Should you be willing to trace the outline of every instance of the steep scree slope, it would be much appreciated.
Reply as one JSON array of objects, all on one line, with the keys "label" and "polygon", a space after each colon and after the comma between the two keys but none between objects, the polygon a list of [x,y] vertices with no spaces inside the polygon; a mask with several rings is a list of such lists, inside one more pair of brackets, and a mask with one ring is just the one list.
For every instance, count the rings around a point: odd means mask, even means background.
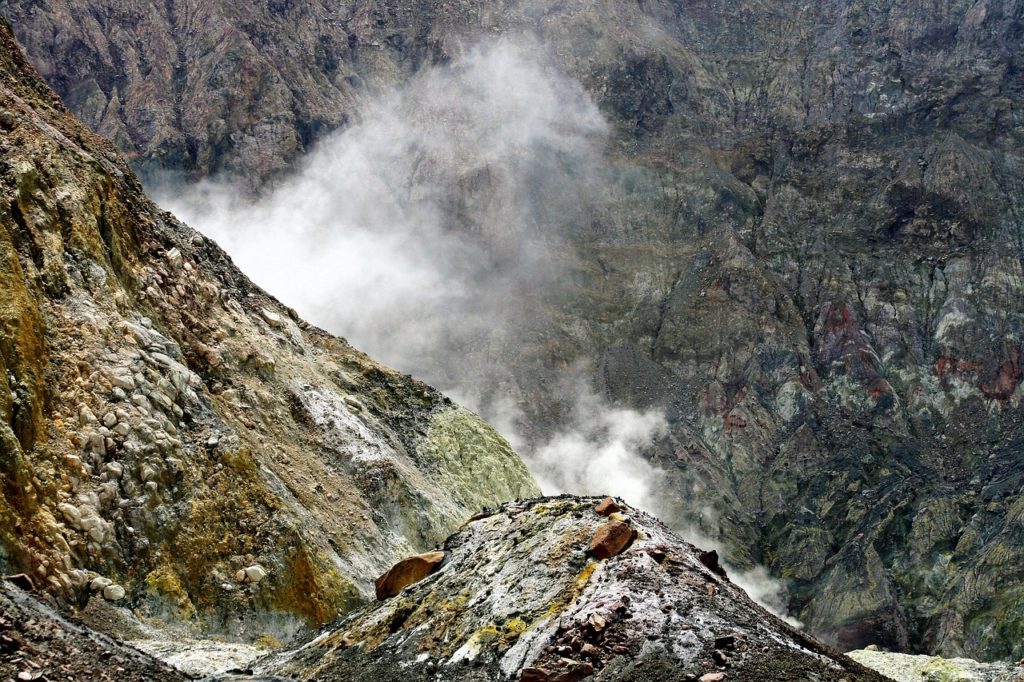
[{"label": "steep scree slope", "polygon": [[402,554],[432,546],[478,509],[538,492],[522,463],[492,428],[427,386],[379,365],[339,339],[307,325],[247,280],[218,247],[153,205],[113,146],[76,122],[23,58],[5,22],[0,25],[0,511],[0,572],[27,572],[37,585],[73,604],[94,592],[147,614],[230,635],[287,637],[303,626],[323,624],[372,595],[372,579]]},{"label": "steep scree slope", "polygon": [[[1021,366],[1024,149],[1024,3],[1020,0],[888,1],[876,0],[689,2],[428,2],[358,1],[326,5],[308,0],[246,4],[184,0],[155,5],[91,0],[62,3],[10,0],[2,3],[33,59],[90,125],[114,138],[144,168],[171,168],[197,176],[223,168],[244,175],[257,187],[320,131],[344,123],[375,89],[457,56],[483,36],[534,32],[585,87],[614,126],[601,196],[572,196],[581,209],[567,216],[538,214],[535,238],[566,264],[564,285],[528,299],[459,369],[490,381],[491,357],[511,358],[498,386],[511,391],[538,440],[568,409],[552,376],[582,360],[605,396],[617,403],[665,410],[671,433],[648,455],[664,471],[665,520],[695,526],[724,544],[734,565],[764,564],[791,582],[791,607],[812,632],[849,648],[871,642],[983,658],[1024,656],[1024,567]],[[489,219],[490,177],[486,163],[471,165],[450,189],[450,224],[468,232],[500,233],[506,223]]]}]

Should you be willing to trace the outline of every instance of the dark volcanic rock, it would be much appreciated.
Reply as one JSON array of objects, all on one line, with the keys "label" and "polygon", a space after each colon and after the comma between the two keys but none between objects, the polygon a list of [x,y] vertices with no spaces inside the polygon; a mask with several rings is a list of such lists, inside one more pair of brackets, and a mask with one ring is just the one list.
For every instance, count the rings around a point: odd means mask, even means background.
[{"label": "dark volcanic rock", "polygon": [[[724,680],[801,680],[882,682],[883,678],[785,624],[753,603],[743,591],[705,567],[694,548],[647,514],[626,508],[640,535],[630,548],[607,560],[588,556],[588,540],[604,521],[593,509],[597,498],[560,497],[510,503],[491,516],[470,523],[443,544],[449,558],[440,570],[404,591],[401,597],[358,611],[294,650],[274,655],[257,665],[257,671],[303,680],[345,681],[432,680],[593,680],[650,682],[696,680],[706,674],[724,673]],[[647,551],[655,546],[667,551],[663,562],[655,562]]]}]

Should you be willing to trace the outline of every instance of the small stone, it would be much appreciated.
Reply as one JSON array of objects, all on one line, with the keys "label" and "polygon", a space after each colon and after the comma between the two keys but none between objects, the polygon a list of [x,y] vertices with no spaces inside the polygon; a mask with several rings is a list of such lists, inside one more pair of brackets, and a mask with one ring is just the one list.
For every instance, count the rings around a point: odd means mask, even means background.
[{"label": "small stone", "polygon": [[589,553],[597,559],[606,559],[618,555],[628,547],[636,537],[636,531],[630,524],[612,520],[597,528],[590,544]]},{"label": "small stone", "polygon": [[569,668],[550,677],[548,682],[578,682],[593,674],[594,668],[591,664],[568,659],[560,659],[560,666]]},{"label": "small stone", "polygon": [[445,558],[445,552],[430,552],[402,559],[384,574],[377,579],[375,585],[376,596],[378,600],[383,600],[398,594],[407,586],[415,583],[421,580],[438,568]]},{"label": "small stone", "polygon": [[19,574],[4,576],[4,579],[9,582],[26,591],[34,591],[35,587],[31,577],[24,573],[19,573]]},{"label": "small stone", "polygon": [[183,264],[183,258],[181,252],[177,247],[173,247],[167,252],[166,257],[168,262],[174,270],[181,268]]},{"label": "small stone", "polygon": [[736,636],[731,634],[718,637],[715,638],[714,643],[715,649],[731,649],[735,647],[736,643]]},{"label": "small stone", "polygon": [[699,678],[699,682],[721,682],[726,679],[726,674],[722,672],[716,672],[714,673],[708,673],[703,675]]},{"label": "small stone", "polygon": [[714,573],[722,577],[727,577],[727,573],[720,563],[718,554],[716,550],[711,550],[707,551],[702,551],[698,552],[698,557],[701,563]]},{"label": "small stone", "polygon": [[107,412],[104,416],[102,422],[105,426],[109,428],[113,428],[118,422],[116,415],[112,412]]},{"label": "small stone", "polygon": [[98,421],[91,410],[86,405],[81,405],[79,409],[79,419],[82,426],[94,424]]},{"label": "small stone", "polygon": [[90,451],[101,456],[106,454],[105,439],[101,433],[93,433],[89,435],[88,442],[88,446]]},{"label": "small stone", "polygon": [[123,393],[126,391],[133,391],[136,386],[134,379],[131,374],[127,373],[115,374],[110,377],[111,383],[116,387],[115,392],[118,390],[122,391],[122,395],[121,399],[123,400]]},{"label": "small stone", "polygon": [[548,671],[541,668],[531,667],[523,669],[521,673],[520,682],[547,682],[549,675]]},{"label": "small stone", "polygon": [[122,586],[115,584],[110,584],[103,589],[103,598],[109,601],[117,601],[125,597],[125,590]]},{"label": "small stone", "polygon": [[112,581],[110,579],[100,576],[98,576],[91,581],[90,586],[90,590],[94,592],[105,590],[108,586],[112,585]]},{"label": "small stone", "polygon": [[243,580],[240,582],[251,583],[259,583],[267,574],[266,570],[257,564],[255,564],[246,568],[242,571],[243,575]]},{"label": "small stone", "polygon": [[77,507],[68,503],[62,503],[58,505],[58,507],[67,523],[74,528],[80,527],[81,523],[81,515]]},{"label": "small stone", "polygon": [[606,497],[595,506],[595,511],[602,516],[608,516],[614,513],[621,511],[621,507],[616,503],[614,499],[610,497]]},{"label": "small stone", "polygon": [[284,323],[281,317],[272,311],[266,309],[262,309],[261,314],[264,320],[273,328],[281,328]]},{"label": "small stone", "polygon": [[99,544],[103,542],[106,536],[104,528],[100,525],[96,525],[88,530],[88,536],[94,541]]},{"label": "small stone", "polygon": [[653,559],[660,564],[667,556],[665,549],[660,547],[656,547],[647,550],[647,554]]}]

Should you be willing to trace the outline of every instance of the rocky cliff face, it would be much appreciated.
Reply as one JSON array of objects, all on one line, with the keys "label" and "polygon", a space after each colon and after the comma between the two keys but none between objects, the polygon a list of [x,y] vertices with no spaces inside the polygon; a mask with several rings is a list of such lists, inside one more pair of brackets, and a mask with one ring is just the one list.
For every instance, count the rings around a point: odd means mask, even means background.
[{"label": "rocky cliff face", "polygon": [[[533,293],[515,322],[495,335],[487,351],[512,359],[499,390],[512,392],[539,438],[568,409],[551,376],[581,362],[606,397],[620,404],[665,410],[670,432],[647,456],[664,471],[665,520],[698,527],[727,547],[730,561],[740,566],[762,563],[791,582],[791,607],[813,632],[849,648],[869,643],[989,658],[1023,656],[1024,541],[1018,520],[1022,497],[1020,386],[1024,113],[1021,109],[1024,5],[1017,0],[888,3],[863,0],[759,2],[530,3],[351,3],[324,9],[311,1],[227,7],[225,3],[170,3],[158,9],[98,1],[53,5],[9,0],[2,4],[34,61],[90,125],[116,139],[145,168],[166,167],[197,175],[223,168],[265,180],[321,130],[343,123],[361,97],[433,63],[455,58],[483,35],[536,33],[596,101],[615,128],[603,160],[610,179],[600,201],[582,195],[568,227],[552,218],[516,239],[537,240],[571,266],[563,286]],[[488,197],[487,175],[474,166],[451,189],[451,225],[491,235],[502,228],[465,210]],[[467,357],[465,368],[486,378],[487,358]]]},{"label": "rocky cliff face", "polygon": [[426,385],[379,365],[344,342],[306,324],[247,280],[216,245],[154,206],[113,146],[76,122],[25,61],[5,23],[0,26],[0,494],[0,573],[27,572],[38,587],[73,605],[93,597],[132,606],[141,616],[163,618],[201,632],[285,639],[304,627],[322,624],[373,596],[372,579],[401,555],[431,547],[481,508],[538,492],[521,461],[490,427]]},{"label": "rocky cliff face", "polygon": [[[817,643],[761,609],[730,582],[714,557],[684,542],[662,524],[631,507],[615,505],[616,512],[602,516],[594,510],[599,498],[561,497],[510,504],[471,520],[443,544],[444,562],[432,574],[384,602],[366,608],[327,629],[297,649],[272,656],[257,665],[258,670],[302,680],[519,680],[526,682],[592,680],[703,680],[880,680],[885,679]],[[610,525],[628,529],[616,543]]]}]

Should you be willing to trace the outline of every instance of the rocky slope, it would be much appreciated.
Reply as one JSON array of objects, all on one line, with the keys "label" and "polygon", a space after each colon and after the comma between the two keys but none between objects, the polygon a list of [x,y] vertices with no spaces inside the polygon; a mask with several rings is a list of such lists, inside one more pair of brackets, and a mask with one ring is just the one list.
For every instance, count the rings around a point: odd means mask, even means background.
[{"label": "rocky slope", "polygon": [[[728,559],[740,567],[760,563],[792,582],[791,607],[813,632],[848,649],[870,643],[985,658],[1024,656],[1024,598],[1020,389],[1024,102],[1021,62],[1024,4],[1018,0],[889,3],[876,0],[598,3],[354,2],[324,6],[311,0],[262,4],[171,2],[157,6],[97,0],[55,3],[9,0],[1,3],[34,61],[91,126],[117,140],[141,168],[181,170],[194,176],[220,170],[242,174],[258,187],[319,133],[356,116],[356,104],[376,89],[457,57],[484,35],[536,33],[568,74],[582,83],[614,127],[603,157],[602,195],[574,194],[579,211],[539,218],[532,233],[513,235],[558,255],[568,270],[561,286],[532,292],[505,328],[467,350],[460,368],[517,401],[539,440],[567,412],[557,375],[581,364],[604,396],[620,404],[666,411],[670,434],[647,455],[664,471],[665,519],[677,526],[695,525],[728,548]],[[485,163],[468,165],[449,188],[450,224],[472,233],[499,234],[506,223],[488,219],[493,183]],[[489,375],[492,356],[511,358],[506,375]]]},{"label": "rocky slope", "polygon": [[68,619],[19,588],[4,582],[0,586],[0,678],[8,680],[84,680],[138,682],[161,680],[171,682],[190,679],[173,668]]},{"label": "rocky slope", "polygon": [[284,640],[303,628],[322,624],[373,596],[372,580],[399,556],[431,547],[481,508],[536,493],[536,485],[506,442],[481,420],[420,382],[381,366],[340,340],[308,325],[245,278],[218,247],[152,204],[113,145],[77,123],[22,56],[6,23],[0,23],[0,488],[0,573],[27,572],[38,587],[72,606],[93,598],[130,606],[141,618],[161,618],[198,632]]},{"label": "rocky slope", "polygon": [[[295,650],[274,655],[257,665],[257,670],[304,680],[520,680],[524,682],[592,680],[703,680],[880,680],[885,679],[791,628],[761,609],[729,581],[714,556],[686,543],[653,517],[616,503],[617,512],[600,514],[595,510],[600,498],[560,497],[513,503],[474,518],[442,545],[443,563],[425,578],[387,600],[354,613]],[[617,543],[610,525],[630,529]]]}]

